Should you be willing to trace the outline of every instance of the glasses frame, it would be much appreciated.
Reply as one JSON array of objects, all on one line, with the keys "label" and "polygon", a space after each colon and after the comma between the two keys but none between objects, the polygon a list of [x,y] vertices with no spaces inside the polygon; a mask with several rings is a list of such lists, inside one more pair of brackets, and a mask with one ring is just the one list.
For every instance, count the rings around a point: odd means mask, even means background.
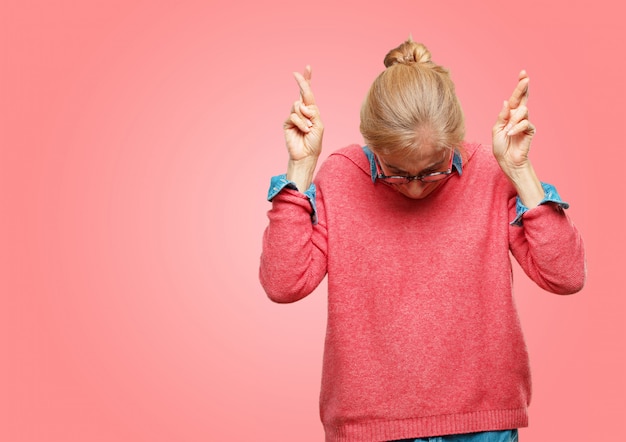
[{"label": "glasses frame", "polygon": [[454,155],[454,151],[451,152],[449,164],[447,170],[428,174],[411,176],[398,176],[392,175],[388,176],[383,173],[382,168],[377,155],[374,155],[377,169],[377,179],[389,184],[407,184],[413,181],[418,180],[424,183],[430,183],[440,181],[451,175]]}]

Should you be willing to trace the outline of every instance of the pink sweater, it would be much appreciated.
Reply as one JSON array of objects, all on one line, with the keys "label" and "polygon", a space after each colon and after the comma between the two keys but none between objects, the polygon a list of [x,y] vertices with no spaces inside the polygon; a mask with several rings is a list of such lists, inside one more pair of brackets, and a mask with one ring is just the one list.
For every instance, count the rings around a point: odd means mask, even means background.
[{"label": "pink sweater", "polygon": [[533,208],[523,215],[523,227],[509,225],[515,216],[515,191],[485,146],[467,145],[462,175],[455,174],[425,200],[410,200],[382,182],[372,183],[369,163],[360,146],[352,145],[329,156],[316,176],[318,224],[311,224],[311,205],[301,193],[286,189],[273,199],[263,245],[259,278],[269,297],[276,302],[294,302],[310,294],[328,274],[328,317],[320,401],[321,417],[328,441],[378,441],[526,427],[530,396],[530,377],[528,357],[512,295],[512,277],[509,249],[530,278],[545,290],[563,295],[581,290],[585,277],[585,256],[580,235],[562,209],[551,203]]}]

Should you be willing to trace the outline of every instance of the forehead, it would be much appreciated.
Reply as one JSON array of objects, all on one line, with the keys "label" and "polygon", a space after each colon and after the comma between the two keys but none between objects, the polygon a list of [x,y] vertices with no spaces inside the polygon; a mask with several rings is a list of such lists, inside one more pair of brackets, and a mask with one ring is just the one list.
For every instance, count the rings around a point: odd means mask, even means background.
[{"label": "forehead", "polygon": [[445,149],[437,148],[425,146],[418,149],[411,149],[396,153],[390,154],[378,155],[380,160],[388,167],[399,170],[416,173],[434,166],[440,165],[448,159],[449,152]]}]

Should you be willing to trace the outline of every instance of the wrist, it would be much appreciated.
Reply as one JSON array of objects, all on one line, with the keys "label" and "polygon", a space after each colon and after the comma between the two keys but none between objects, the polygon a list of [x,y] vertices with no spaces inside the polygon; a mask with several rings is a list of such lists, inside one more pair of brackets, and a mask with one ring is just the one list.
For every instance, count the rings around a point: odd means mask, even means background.
[{"label": "wrist", "polygon": [[515,188],[522,203],[529,208],[536,207],[545,198],[545,193],[540,181],[529,161],[522,166],[518,167],[506,168],[501,166],[506,175]]},{"label": "wrist", "polygon": [[534,169],[528,160],[521,165],[511,164],[503,159],[499,163],[500,167],[505,174],[513,183],[526,180],[529,178],[534,176]]},{"label": "wrist", "polygon": [[294,182],[300,192],[305,192],[308,188],[313,180],[313,178],[318,158],[316,157],[308,157],[300,160],[289,160],[287,170],[286,178],[290,181]]}]

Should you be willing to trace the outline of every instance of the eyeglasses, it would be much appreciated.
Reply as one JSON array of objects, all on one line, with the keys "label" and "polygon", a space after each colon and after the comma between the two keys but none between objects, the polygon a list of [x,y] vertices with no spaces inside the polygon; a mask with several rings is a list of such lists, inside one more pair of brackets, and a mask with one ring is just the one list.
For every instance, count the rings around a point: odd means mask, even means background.
[{"label": "eyeglasses", "polygon": [[447,170],[428,174],[411,176],[388,176],[384,174],[377,156],[375,156],[377,171],[377,179],[390,184],[407,184],[414,180],[418,180],[424,183],[429,183],[439,181],[447,178],[452,172],[452,167],[454,155],[454,152],[452,152]]}]

